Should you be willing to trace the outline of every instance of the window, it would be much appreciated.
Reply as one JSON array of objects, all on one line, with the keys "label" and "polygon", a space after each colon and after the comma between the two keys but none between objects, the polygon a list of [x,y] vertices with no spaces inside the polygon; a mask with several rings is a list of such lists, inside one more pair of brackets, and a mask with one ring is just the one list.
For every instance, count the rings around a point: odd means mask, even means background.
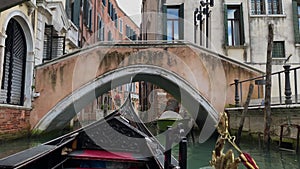
[{"label": "window", "polygon": [[133,31],[130,26],[126,25],[126,36],[130,39],[132,39],[132,33]]},{"label": "window", "polygon": [[298,44],[300,43],[300,32],[299,34],[300,30],[300,4],[295,0],[292,1],[293,15],[293,19],[294,33],[295,43]]},{"label": "window", "polygon": [[268,13],[271,14],[282,14],[282,4],[281,0],[268,0]]},{"label": "window", "polygon": [[239,46],[244,44],[244,39],[243,20],[242,9],[242,5],[226,5],[225,8],[225,20],[227,20],[227,22],[225,22],[225,28],[226,42],[227,46]]},{"label": "window", "polygon": [[111,31],[109,31],[108,34],[108,41],[113,41],[113,39]]},{"label": "window", "polygon": [[23,106],[25,98],[24,94],[25,88],[26,59],[27,51],[25,35],[21,26],[15,19],[11,19],[8,24],[6,31],[7,37],[5,40],[4,58],[2,79],[2,83],[0,91],[0,102],[5,104],[18,105]]},{"label": "window", "polygon": [[285,58],[285,52],[284,41],[274,41],[273,44],[272,54],[272,58]]},{"label": "window", "polygon": [[127,92],[131,92],[135,93],[136,92],[136,88],[135,83],[128,83],[130,84],[126,84],[126,90]]},{"label": "window", "polygon": [[183,25],[182,21],[183,15],[183,4],[179,6],[167,6],[166,9],[165,14],[166,12],[166,28],[164,36],[165,35],[166,35],[164,39],[167,40],[176,40],[183,39]]},{"label": "window", "polygon": [[98,40],[100,41],[104,41],[104,25],[102,24],[104,24],[102,20],[100,15],[98,15],[98,32],[97,30],[98,34]]},{"label": "window", "polygon": [[111,12],[111,4],[110,0],[108,0],[108,12],[109,16]]},{"label": "window", "polygon": [[115,27],[118,28],[118,17],[116,12],[114,15],[114,17]]},{"label": "window", "polygon": [[123,21],[120,19],[119,18],[120,22],[119,25],[120,23],[119,28],[120,33],[123,33]]},{"label": "window", "polygon": [[106,5],[106,0],[102,0],[102,3],[105,7]]},{"label": "window", "polygon": [[80,16],[78,15],[81,14],[77,11],[80,11],[80,2],[82,1],[78,0],[70,0],[66,1],[66,9],[68,16],[74,24],[78,27],[79,27],[79,20]]},{"label": "window", "polygon": [[62,56],[64,53],[65,55],[65,37],[63,36],[58,36],[58,34],[54,29],[53,25],[45,25],[44,36],[43,58],[43,62],[49,60]]},{"label": "window", "polygon": [[108,13],[111,19],[113,20],[115,8],[114,10],[113,5],[109,0],[108,5]]},{"label": "window", "polygon": [[258,15],[271,14],[269,15],[283,14],[282,4],[282,0],[251,0],[251,14],[254,15]]},{"label": "window", "polygon": [[168,8],[167,11],[167,40],[178,40],[179,38],[179,8]]},{"label": "window", "polygon": [[92,8],[90,7],[89,11],[88,22],[88,26],[89,30],[92,30]]},{"label": "window", "polygon": [[298,24],[298,28],[297,28],[299,31],[300,33],[300,5],[297,5],[297,16]]},{"label": "window", "polygon": [[256,15],[266,14],[265,7],[265,0],[251,0],[251,14]]},{"label": "window", "polygon": [[132,83],[132,88],[131,92],[137,93],[136,92],[136,87],[135,83]]},{"label": "window", "polygon": [[84,21],[85,25],[90,29],[88,30],[92,30],[92,6],[89,1],[90,0],[85,0],[84,3]]}]

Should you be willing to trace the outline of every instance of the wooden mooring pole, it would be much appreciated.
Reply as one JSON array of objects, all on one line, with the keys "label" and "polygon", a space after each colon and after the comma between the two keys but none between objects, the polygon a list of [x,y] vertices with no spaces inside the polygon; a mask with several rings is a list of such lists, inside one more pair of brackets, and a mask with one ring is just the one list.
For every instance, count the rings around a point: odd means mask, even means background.
[{"label": "wooden mooring pole", "polygon": [[271,117],[271,83],[272,61],[272,54],[273,44],[274,30],[274,26],[273,24],[269,24],[268,27],[268,39],[267,54],[266,73],[266,80],[265,99],[264,118],[264,123],[265,121],[264,130],[264,144],[267,148],[269,151],[270,143],[270,135]]},{"label": "wooden mooring pole", "polygon": [[236,143],[239,147],[239,144],[241,139],[241,135],[245,119],[245,117],[248,111],[248,107],[250,103],[251,97],[253,92],[253,88],[254,88],[253,84],[251,84],[250,83],[249,88],[247,99],[244,105],[244,109],[243,109],[240,122],[236,138]]}]

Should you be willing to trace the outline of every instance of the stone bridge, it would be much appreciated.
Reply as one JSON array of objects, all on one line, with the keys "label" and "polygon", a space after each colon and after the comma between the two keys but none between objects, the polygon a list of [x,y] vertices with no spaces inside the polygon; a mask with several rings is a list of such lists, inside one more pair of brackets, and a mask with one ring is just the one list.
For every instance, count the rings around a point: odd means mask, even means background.
[{"label": "stone bridge", "polygon": [[106,92],[120,85],[133,81],[147,81],[157,85],[173,95],[194,116],[199,127],[208,130],[212,131],[218,119],[218,112],[223,111],[225,104],[234,103],[234,87],[229,85],[236,79],[245,79],[261,75],[261,72],[229,58],[200,47],[187,43],[157,43],[113,44],[99,44],[79,50],[52,61],[36,67],[35,78],[35,92],[39,92],[40,96],[35,98],[32,111],[30,115],[30,122],[34,131],[48,131],[61,128],[71,120],[75,115],[79,111],[96,98]]}]

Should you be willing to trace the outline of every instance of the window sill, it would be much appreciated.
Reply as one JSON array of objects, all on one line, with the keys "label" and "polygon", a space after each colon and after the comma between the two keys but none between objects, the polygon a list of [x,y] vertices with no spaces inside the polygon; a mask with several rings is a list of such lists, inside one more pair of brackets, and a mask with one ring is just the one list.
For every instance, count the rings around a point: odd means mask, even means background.
[{"label": "window sill", "polygon": [[286,59],[287,58],[281,57],[283,58],[272,58],[272,64],[275,65],[283,65]]},{"label": "window sill", "polygon": [[246,49],[247,47],[247,45],[239,45],[237,46],[226,46],[223,48],[228,49]]},{"label": "window sill", "polygon": [[0,106],[0,108],[7,108],[11,109],[26,110],[30,110],[33,108],[29,107],[15,105],[5,104],[1,103]]},{"label": "window sill", "polygon": [[250,17],[253,18],[262,18],[266,17],[279,18],[286,18],[287,17],[286,14],[260,14],[262,15],[254,14],[250,14]]}]

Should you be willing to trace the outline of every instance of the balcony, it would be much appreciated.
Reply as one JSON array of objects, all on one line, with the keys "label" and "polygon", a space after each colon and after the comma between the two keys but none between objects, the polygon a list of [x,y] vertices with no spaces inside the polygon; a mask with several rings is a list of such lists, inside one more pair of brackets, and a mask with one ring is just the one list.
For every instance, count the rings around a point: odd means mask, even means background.
[{"label": "balcony", "polygon": [[26,2],[31,6],[35,6],[36,2],[36,0],[1,0],[0,7],[0,12],[4,11],[5,10],[12,7],[23,3]]},{"label": "balcony", "polygon": [[78,29],[73,23],[70,19],[69,22],[70,26],[66,34],[66,38],[67,42],[69,42],[70,45],[74,47],[78,47]]}]

